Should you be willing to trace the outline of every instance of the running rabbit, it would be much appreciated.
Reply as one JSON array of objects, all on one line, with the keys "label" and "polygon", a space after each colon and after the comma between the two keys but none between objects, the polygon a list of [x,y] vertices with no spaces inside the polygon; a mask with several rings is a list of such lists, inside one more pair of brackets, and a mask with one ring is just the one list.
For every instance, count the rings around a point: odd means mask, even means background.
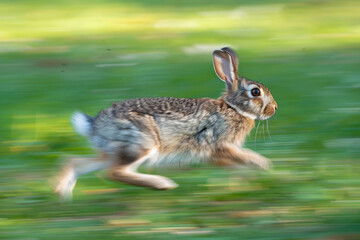
[{"label": "running rabbit", "polygon": [[232,49],[226,47],[213,52],[213,64],[217,76],[226,83],[226,91],[219,99],[203,98],[173,98],[169,97],[157,98],[142,98],[127,100],[115,103],[109,108],[102,110],[95,118],[76,111],[71,120],[75,130],[80,134],[88,138],[94,148],[99,152],[99,156],[95,158],[84,158],[72,159],[59,174],[56,190],[62,198],[70,198],[75,185],[77,177],[86,173],[110,167],[110,177],[115,180],[130,184],[164,190],[168,190],[177,187],[176,183],[165,177],[161,176],[138,173],[137,168],[145,162],[149,164],[164,164],[168,161],[186,159],[201,161],[207,161],[220,165],[244,165],[253,166],[263,169],[267,169],[271,163],[268,159],[255,152],[241,147],[246,137],[254,126],[256,120],[265,120],[274,115],[277,108],[277,104],[269,90],[262,84],[238,76],[238,57]]}]

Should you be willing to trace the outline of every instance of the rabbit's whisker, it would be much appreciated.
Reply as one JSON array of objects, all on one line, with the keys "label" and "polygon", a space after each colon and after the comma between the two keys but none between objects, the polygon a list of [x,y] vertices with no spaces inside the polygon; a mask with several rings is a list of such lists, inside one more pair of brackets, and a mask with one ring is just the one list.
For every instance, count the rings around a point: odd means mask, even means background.
[{"label": "rabbit's whisker", "polygon": [[266,120],[266,123],[268,135],[271,141],[271,136],[269,128],[269,122],[270,121]]},{"label": "rabbit's whisker", "polygon": [[263,135],[263,139],[265,139],[266,138],[265,133],[265,124],[263,124],[262,127]]},{"label": "rabbit's whisker", "polygon": [[255,150],[256,148],[256,142],[258,130],[259,126],[261,122],[262,121],[259,121],[257,127],[256,126],[255,137]]}]

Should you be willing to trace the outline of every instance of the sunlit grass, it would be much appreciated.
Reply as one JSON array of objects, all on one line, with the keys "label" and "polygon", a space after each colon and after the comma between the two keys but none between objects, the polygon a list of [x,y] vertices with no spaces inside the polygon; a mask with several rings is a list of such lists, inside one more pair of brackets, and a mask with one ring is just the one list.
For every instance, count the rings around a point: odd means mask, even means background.
[{"label": "sunlit grass", "polygon": [[35,41],[43,41],[53,38],[67,39],[68,38],[105,37],[124,34],[135,34],[142,37],[164,33],[193,34],[203,32],[213,32],[213,37],[202,43],[220,43],[222,38],[229,39],[240,48],[251,48],[255,51],[260,50],[287,51],[300,50],[304,48],[311,49],[338,47],[344,44],[356,44],[360,39],[360,28],[358,21],[357,14],[360,10],[360,4],[356,1],[295,2],[290,3],[238,5],[226,6],[222,9],[217,9],[202,7],[189,8],[185,7],[172,8],[170,4],[159,8],[152,8],[141,4],[141,2],[131,3],[122,2],[105,4],[93,2],[89,4],[85,2],[79,2],[63,4],[47,4],[27,2],[18,3],[14,2],[0,3],[0,10],[2,25],[0,36],[2,42],[25,43]]}]

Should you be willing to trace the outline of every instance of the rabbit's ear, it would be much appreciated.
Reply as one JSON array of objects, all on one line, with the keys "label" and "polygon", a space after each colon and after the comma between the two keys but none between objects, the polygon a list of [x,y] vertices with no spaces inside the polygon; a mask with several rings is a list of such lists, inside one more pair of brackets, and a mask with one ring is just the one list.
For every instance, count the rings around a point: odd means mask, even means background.
[{"label": "rabbit's ear", "polygon": [[[228,90],[234,91],[237,87],[237,82],[238,76],[237,69],[237,57],[235,53],[233,51],[228,48],[223,48],[222,50],[215,50],[213,53],[213,63],[215,71],[218,77],[225,82],[226,82]],[[229,53],[234,54],[235,58],[234,60],[233,57]],[[227,52],[229,49],[231,51]]]},{"label": "rabbit's ear", "polygon": [[228,47],[223,47],[225,48],[220,49],[230,55],[232,60],[233,65],[236,75],[238,74],[238,66],[239,62],[237,54],[236,55],[235,51]]}]

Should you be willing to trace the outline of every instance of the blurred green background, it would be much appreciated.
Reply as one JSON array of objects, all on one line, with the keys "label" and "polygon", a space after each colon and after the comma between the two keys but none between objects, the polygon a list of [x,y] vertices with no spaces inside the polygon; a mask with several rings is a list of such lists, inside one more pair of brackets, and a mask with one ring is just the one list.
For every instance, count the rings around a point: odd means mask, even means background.
[{"label": "blurred green background", "polygon": [[[162,1],[158,0],[114,1],[83,0],[73,1],[0,1],[0,127],[1,133],[0,157],[0,239],[249,239],[360,239],[360,47],[360,1],[287,0],[234,1]],[[211,51],[224,46],[230,46],[238,52],[240,59],[240,75],[262,83],[269,87],[279,105],[279,112],[270,120],[270,135],[264,122],[248,138],[246,146],[263,154],[273,160],[274,168],[270,173],[246,169],[226,169],[204,165],[184,166],[162,169],[142,169],[146,172],[162,174],[175,180],[181,186],[171,191],[157,191],[126,185],[108,180],[105,172],[97,172],[80,177],[72,203],[61,203],[53,193],[49,181],[56,173],[64,157],[71,155],[92,155],[93,151],[85,139],[75,134],[69,123],[70,114],[78,109],[92,115],[116,101],[131,98],[149,96],[204,97],[218,98],[225,87],[212,70]]]}]

